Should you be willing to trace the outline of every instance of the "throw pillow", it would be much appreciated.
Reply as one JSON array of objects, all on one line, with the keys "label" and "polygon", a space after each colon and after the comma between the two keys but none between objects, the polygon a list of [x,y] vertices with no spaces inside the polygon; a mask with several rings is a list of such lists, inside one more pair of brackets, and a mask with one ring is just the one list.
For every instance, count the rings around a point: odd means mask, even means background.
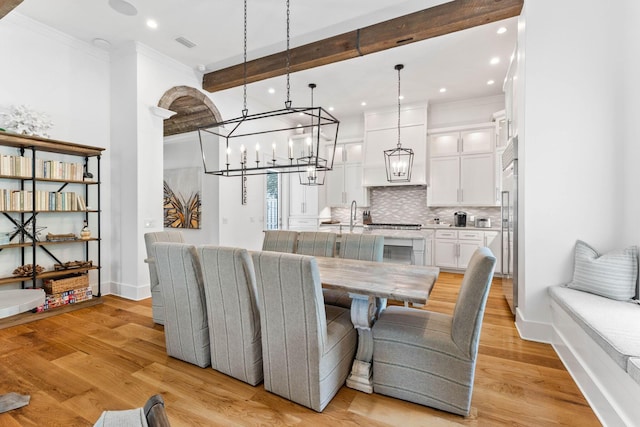
[{"label": "throw pillow", "polygon": [[636,296],[638,269],[638,248],[633,246],[620,250],[613,251],[602,255],[583,241],[577,240],[575,247],[575,258],[573,278],[572,282],[567,285],[571,288],[588,292],[616,300],[629,300]]}]

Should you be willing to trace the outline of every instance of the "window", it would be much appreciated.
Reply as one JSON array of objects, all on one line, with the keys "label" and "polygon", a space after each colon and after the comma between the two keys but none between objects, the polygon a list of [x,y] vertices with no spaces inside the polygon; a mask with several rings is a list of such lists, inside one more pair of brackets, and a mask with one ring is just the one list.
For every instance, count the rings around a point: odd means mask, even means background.
[{"label": "window", "polygon": [[276,172],[271,172],[266,175],[266,189],[265,194],[266,194],[265,218],[266,230],[275,230],[280,228],[281,196],[281,185],[280,174]]}]

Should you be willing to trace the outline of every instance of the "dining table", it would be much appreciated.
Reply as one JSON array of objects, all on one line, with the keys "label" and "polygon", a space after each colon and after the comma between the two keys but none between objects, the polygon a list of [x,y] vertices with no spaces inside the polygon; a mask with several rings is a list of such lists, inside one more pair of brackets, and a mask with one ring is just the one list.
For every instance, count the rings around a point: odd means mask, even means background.
[{"label": "dining table", "polygon": [[358,333],[358,345],[351,372],[347,380],[347,387],[368,393],[373,393],[372,373],[373,341],[371,328],[379,315],[386,306],[387,299],[422,305],[426,304],[439,273],[439,268],[435,267],[367,261],[327,257],[316,257],[322,287],[347,292],[352,300],[350,312],[352,322]]}]

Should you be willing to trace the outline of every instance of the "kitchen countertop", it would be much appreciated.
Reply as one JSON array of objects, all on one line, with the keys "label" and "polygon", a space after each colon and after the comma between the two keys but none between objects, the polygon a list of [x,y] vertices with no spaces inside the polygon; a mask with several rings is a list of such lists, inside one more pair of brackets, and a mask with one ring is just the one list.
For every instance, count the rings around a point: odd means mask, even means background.
[{"label": "kitchen countertop", "polygon": [[[454,230],[493,231],[501,232],[500,228],[487,228],[465,227],[446,227],[429,224],[422,226],[422,229],[418,230],[381,229],[383,228],[369,229],[364,228],[362,224],[356,224],[354,227],[353,233],[360,234],[371,234],[384,236],[389,238],[424,239],[435,230]],[[318,231],[323,231],[330,232],[339,230],[340,226],[342,226],[342,230],[338,234],[349,233],[349,224],[336,223],[334,224],[321,224]]]}]

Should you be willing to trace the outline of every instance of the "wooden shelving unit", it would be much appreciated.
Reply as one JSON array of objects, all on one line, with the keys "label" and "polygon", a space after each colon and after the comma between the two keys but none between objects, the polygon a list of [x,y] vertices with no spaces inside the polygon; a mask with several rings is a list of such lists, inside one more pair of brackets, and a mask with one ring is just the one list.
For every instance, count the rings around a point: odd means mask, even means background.
[{"label": "wooden shelving unit", "polygon": [[[29,158],[25,162],[30,162],[30,176],[23,173],[12,174],[0,173],[0,180],[18,182],[19,191],[27,191],[31,195],[30,206],[34,209],[10,209],[0,210],[0,214],[6,218],[16,227],[10,234],[10,243],[0,245],[0,258],[5,250],[19,250],[23,265],[27,263],[38,264],[38,259],[44,256],[52,259],[58,264],[65,264],[55,253],[57,248],[72,245],[83,245],[83,261],[89,261],[91,256],[93,264],[85,267],[46,271],[28,276],[14,276],[0,277],[0,285],[20,283],[23,288],[41,286],[43,280],[96,270],[98,277],[98,288],[97,297],[101,297],[101,269],[100,264],[101,252],[100,160],[103,148],[95,147],[32,136],[19,135],[0,131],[0,146],[13,147],[18,150],[16,156]],[[54,241],[38,240],[38,226],[47,224],[47,214],[77,215],[80,221],[90,221],[93,235],[90,239],[79,239]],[[84,180],[36,177],[36,159],[49,160],[59,154],[78,157],[76,164],[82,164],[84,172],[90,171],[95,175]],[[47,210],[37,209],[36,190],[42,190],[57,194],[70,188],[76,190],[88,204],[90,198],[97,204],[90,208],[79,210]],[[0,181],[0,188],[4,187]]]}]

